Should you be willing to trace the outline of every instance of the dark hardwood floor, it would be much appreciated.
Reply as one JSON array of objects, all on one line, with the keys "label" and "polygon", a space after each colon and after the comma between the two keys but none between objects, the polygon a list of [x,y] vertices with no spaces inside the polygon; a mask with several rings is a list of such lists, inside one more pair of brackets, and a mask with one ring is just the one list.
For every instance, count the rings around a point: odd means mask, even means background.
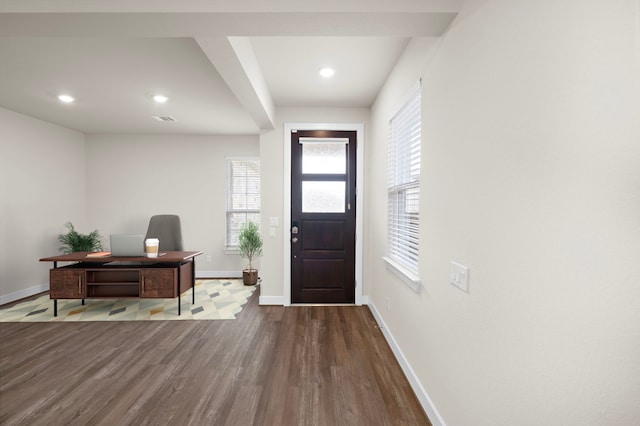
[{"label": "dark hardwood floor", "polygon": [[299,307],[259,306],[257,290],[236,320],[208,321],[166,321],[58,323],[0,323],[0,425],[351,425],[426,425],[430,424],[370,312],[368,307]]}]

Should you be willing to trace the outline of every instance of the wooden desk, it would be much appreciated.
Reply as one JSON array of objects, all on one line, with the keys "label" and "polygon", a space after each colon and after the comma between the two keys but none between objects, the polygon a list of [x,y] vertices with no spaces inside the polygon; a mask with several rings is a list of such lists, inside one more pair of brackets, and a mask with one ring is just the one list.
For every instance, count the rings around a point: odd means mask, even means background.
[{"label": "wooden desk", "polygon": [[[200,251],[166,251],[156,258],[138,257],[116,257],[112,256],[88,257],[89,252],[81,252],[43,258],[39,261],[53,262],[53,267],[50,271],[50,298],[54,300],[54,316],[57,316],[57,299],[81,299],[84,306],[84,299],[99,298],[178,298],[178,315],[181,315],[180,299],[181,293],[191,287],[192,291],[192,303],[195,303],[195,257],[203,253]],[[74,262],[59,268],[57,262]]]}]

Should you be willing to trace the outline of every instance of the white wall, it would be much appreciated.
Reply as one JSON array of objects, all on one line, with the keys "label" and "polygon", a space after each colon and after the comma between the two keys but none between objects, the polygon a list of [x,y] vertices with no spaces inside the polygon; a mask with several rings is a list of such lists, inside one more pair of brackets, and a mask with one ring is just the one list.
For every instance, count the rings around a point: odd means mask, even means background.
[{"label": "white wall", "polygon": [[226,192],[226,157],[259,157],[258,136],[198,136],[176,135],[87,135],[87,155],[88,221],[91,227],[99,229],[108,242],[108,236],[113,233],[145,233],[151,216],[157,214],[178,214],[181,219],[184,246],[186,250],[200,250],[205,252],[195,260],[198,276],[220,276],[229,271],[240,272],[247,262],[237,254],[225,254]]},{"label": "white wall", "polygon": [[37,259],[57,254],[59,249],[58,235],[67,231],[63,224],[70,220],[79,232],[90,232],[86,227],[86,196],[83,134],[38,120],[0,107],[0,210],[0,304],[42,291],[48,290],[48,270],[53,266],[49,263],[40,263]]},{"label": "white wall", "polygon": [[363,123],[365,127],[365,147],[367,143],[367,127],[369,123],[369,109],[363,108],[342,109],[338,108],[277,108],[276,113],[276,124],[274,130],[265,131],[261,134],[260,139],[262,205],[262,229],[268,230],[270,217],[278,217],[280,225],[277,230],[276,237],[270,237],[267,232],[263,234],[264,240],[263,255],[261,259],[260,275],[262,279],[260,291],[260,304],[284,304],[283,283],[284,283],[283,256],[284,232],[288,231],[290,224],[283,223],[284,183],[283,173],[284,165],[284,154],[283,150],[284,128],[285,123]]},{"label": "white wall", "polygon": [[[424,288],[421,294],[414,293],[385,271],[381,257],[384,253],[384,226],[373,211],[383,212],[386,205],[381,177],[368,173],[368,283],[373,304],[444,421],[451,425],[573,425],[636,424],[640,411],[640,87],[640,32],[639,3],[635,0],[606,0],[541,2],[502,0],[468,2],[440,43],[423,79],[423,174],[420,272]],[[384,123],[393,103],[410,84],[413,76],[434,51],[425,45],[422,62],[416,55],[395,70],[378,102],[372,112],[373,131],[368,170],[385,169],[386,157],[380,148],[386,139]],[[469,293],[462,292],[447,282],[451,259],[471,267]],[[390,311],[385,308],[385,297],[390,297]]]}]

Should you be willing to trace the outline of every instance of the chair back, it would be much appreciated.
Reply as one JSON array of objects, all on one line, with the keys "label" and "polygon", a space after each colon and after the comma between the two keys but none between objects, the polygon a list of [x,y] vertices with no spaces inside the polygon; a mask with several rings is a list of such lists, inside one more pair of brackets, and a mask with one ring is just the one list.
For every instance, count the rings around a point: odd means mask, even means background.
[{"label": "chair back", "polygon": [[182,238],[180,217],[177,215],[155,215],[151,217],[145,238],[159,238],[159,251],[184,251]]}]

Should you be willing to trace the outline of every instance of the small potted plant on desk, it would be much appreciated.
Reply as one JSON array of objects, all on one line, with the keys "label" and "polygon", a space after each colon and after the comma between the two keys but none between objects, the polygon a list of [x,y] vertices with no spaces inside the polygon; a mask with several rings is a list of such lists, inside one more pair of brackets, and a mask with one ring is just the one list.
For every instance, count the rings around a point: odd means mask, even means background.
[{"label": "small potted plant on desk", "polygon": [[245,285],[255,285],[258,280],[258,270],[253,268],[252,263],[253,259],[261,255],[263,242],[257,224],[253,222],[247,222],[242,228],[239,237],[238,249],[239,249],[241,256],[247,258],[249,262],[248,268],[243,270],[243,281]]},{"label": "small potted plant on desk", "polygon": [[79,252],[95,252],[103,250],[102,237],[97,230],[95,230],[89,234],[85,235],[77,232],[71,222],[68,222],[64,225],[70,230],[65,234],[60,234],[58,238],[59,242],[63,245],[58,249],[65,254]]}]

